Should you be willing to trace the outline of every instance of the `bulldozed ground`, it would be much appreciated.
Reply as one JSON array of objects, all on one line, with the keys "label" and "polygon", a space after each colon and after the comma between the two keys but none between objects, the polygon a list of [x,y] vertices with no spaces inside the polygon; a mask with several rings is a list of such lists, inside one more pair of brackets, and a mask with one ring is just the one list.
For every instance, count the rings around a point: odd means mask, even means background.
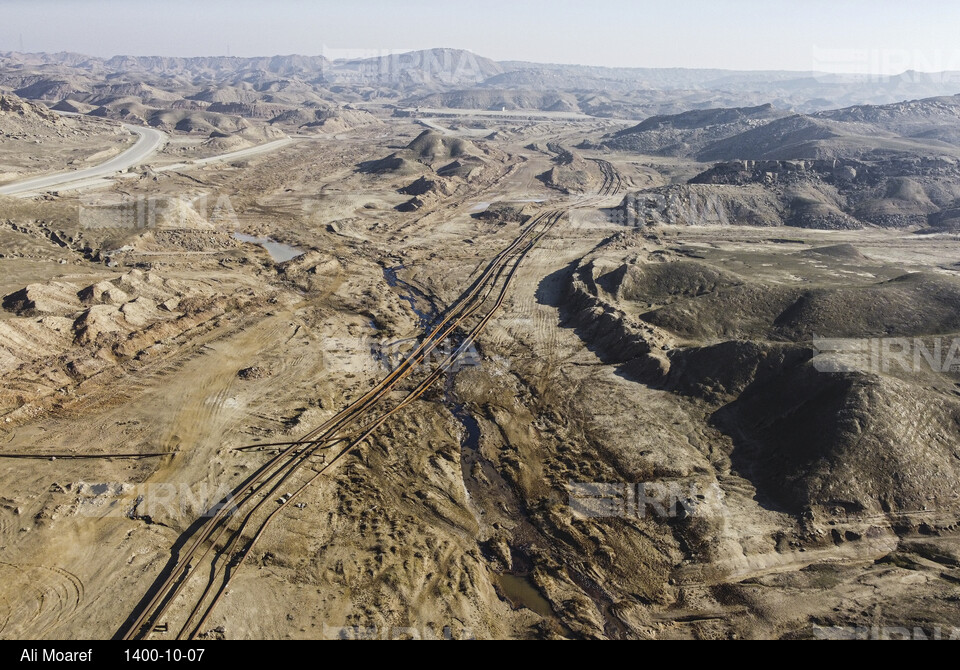
[{"label": "bulldozed ground", "polygon": [[[343,133],[299,136],[283,148],[237,161],[139,172],[103,190],[0,201],[0,371],[0,636],[7,638],[107,638],[121,634],[151,597],[191,528],[280,450],[367,393],[542,210],[565,213],[520,263],[503,304],[467,353],[423,397],[401,409],[286,507],[292,491],[277,489],[266,504],[281,507],[196,634],[213,638],[739,638],[861,636],[876,631],[952,632],[959,623],[960,545],[957,541],[960,395],[956,369],[818,363],[818,338],[877,341],[943,338],[942,364],[960,327],[960,238],[950,233],[919,235],[909,229],[815,230],[780,227],[636,225],[616,213],[626,193],[684,183],[707,167],[688,159],[570,149],[611,130],[603,120],[483,118],[465,120],[392,118]],[[148,638],[172,638],[202,589],[202,574],[143,632]],[[160,165],[183,155],[175,135]],[[236,233],[275,243],[271,250],[238,238]],[[318,471],[326,461],[318,454],[303,465]]]}]

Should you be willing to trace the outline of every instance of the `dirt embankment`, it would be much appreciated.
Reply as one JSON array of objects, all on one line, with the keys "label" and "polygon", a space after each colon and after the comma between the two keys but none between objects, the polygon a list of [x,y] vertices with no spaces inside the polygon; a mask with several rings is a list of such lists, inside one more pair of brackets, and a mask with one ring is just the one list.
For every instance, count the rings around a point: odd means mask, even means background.
[{"label": "dirt embankment", "polygon": [[552,161],[555,165],[537,177],[546,185],[565,194],[582,194],[594,192],[601,179],[597,167],[584,158],[580,153],[550,142],[544,149],[535,145],[531,148],[541,149],[553,155]]},{"label": "dirt embankment", "polygon": [[264,292],[240,285],[229,291],[203,281],[165,279],[156,273],[131,270],[87,285],[62,280],[29,285],[4,297],[2,309],[17,315],[0,321],[0,369],[6,381],[0,396],[0,410],[15,419],[21,414],[28,415],[37,404],[58,391],[62,392],[98,374],[109,371],[120,373],[128,362],[159,355],[185,337],[191,337],[231,311],[242,311],[264,300]]},{"label": "dirt embankment", "polygon": [[[738,469],[754,482],[761,494],[798,515],[839,505],[850,513],[887,514],[890,525],[914,529],[920,524],[949,525],[960,511],[960,503],[951,489],[960,448],[960,403],[951,392],[951,372],[931,387],[929,375],[903,376],[867,367],[832,372],[814,347],[819,333],[863,343],[873,338],[933,338],[960,331],[960,282],[951,277],[919,273],[861,288],[827,287],[812,290],[763,284],[701,262],[642,253],[617,266],[601,255],[582,262],[571,275],[564,307],[566,318],[588,345],[604,359],[644,383],[706,402],[713,408],[712,423],[732,437],[735,446],[731,456]],[[816,252],[820,260],[839,257],[849,260],[850,249],[825,248]]]},{"label": "dirt embankment", "polygon": [[955,221],[953,213],[960,190],[957,186],[958,166],[956,159],[944,158],[892,158],[865,162],[851,159],[795,161],[736,161],[716,164],[683,184],[674,184],[629,194],[615,211],[621,221],[634,226],[665,225],[715,225],[786,226],[823,230],[849,230],[872,226],[895,228],[917,227],[929,232],[953,230]]}]

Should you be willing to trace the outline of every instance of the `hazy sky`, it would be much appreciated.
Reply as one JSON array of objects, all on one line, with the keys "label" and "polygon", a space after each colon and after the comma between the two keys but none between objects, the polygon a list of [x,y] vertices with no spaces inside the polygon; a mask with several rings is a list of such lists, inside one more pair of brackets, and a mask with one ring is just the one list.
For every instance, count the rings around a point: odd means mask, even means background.
[{"label": "hazy sky", "polygon": [[0,52],[23,48],[28,51],[71,51],[94,55],[269,55],[294,53],[335,57],[437,47],[465,48],[493,59],[640,67],[717,67],[731,69],[780,69],[861,72],[892,74],[908,69],[928,71],[960,70],[960,4],[935,0],[894,1],[882,0],[661,0],[655,3],[642,0],[353,0],[349,2],[290,0],[263,2],[245,0],[0,0]]}]

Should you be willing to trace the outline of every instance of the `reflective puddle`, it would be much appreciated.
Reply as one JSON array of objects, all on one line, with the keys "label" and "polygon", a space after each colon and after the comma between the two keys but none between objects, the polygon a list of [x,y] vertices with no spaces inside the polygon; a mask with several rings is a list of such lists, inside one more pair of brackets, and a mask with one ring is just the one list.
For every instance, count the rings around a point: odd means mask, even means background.
[{"label": "reflective puddle", "polygon": [[246,243],[257,244],[265,248],[273,260],[278,263],[286,262],[303,254],[303,251],[295,247],[277,242],[268,238],[262,238],[241,233],[234,233],[233,238]]},{"label": "reflective puddle", "polygon": [[515,607],[524,607],[544,617],[553,617],[553,611],[549,603],[533,585],[528,578],[509,574],[498,574],[495,578],[497,585],[506,599]]}]

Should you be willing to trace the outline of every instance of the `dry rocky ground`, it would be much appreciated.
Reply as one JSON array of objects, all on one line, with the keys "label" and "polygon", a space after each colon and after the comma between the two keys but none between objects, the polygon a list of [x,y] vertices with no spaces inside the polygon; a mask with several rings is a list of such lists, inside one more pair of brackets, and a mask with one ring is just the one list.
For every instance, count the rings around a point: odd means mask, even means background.
[{"label": "dry rocky ground", "polygon": [[0,95],[0,185],[38,175],[90,167],[104,162],[133,145],[135,137],[115,123],[99,122],[94,119],[80,119],[59,115],[43,106],[26,101],[12,94]]},{"label": "dry rocky ground", "polygon": [[[569,211],[524,262],[501,310],[480,337],[472,359],[417,402],[395,415],[270,525],[200,634],[206,638],[446,637],[702,638],[819,636],[879,625],[949,631],[960,624],[957,478],[960,414],[956,372],[861,369],[817,370],[814,338],[950,338],[958,332],[960,241],[948,231],[923,236],[906,227],[833,230],[645,221],[625,193],[681,186],[710,167],[688,159],[568,149],[608,132],[604,122],[479,120],[466,132],[426,129],[412,119],[391,119],[300,137],[281,149],[237,162],[134,175],[98,192],[0,200],[0,371],[0,636],[40,638],[111,637],[121,628],[167,563],[172,548],[208,503],[237,485],[275,451],[239,447],[296,439],[361,395],[386,373],[381,354],[422,333],[539,209],[561,206]],[[149,228],[120,227],[119,197],[162,204]],[[607,198],[584,199],[605,181],[595,157],[614,166],[624,189]],[[280,263],[235,231],[295,247],[302,254]],[[176,134],[161,162],[173,162],[197,143]],[[169,611],[172,620],[189,606],[187,596]],[[93,206],[102,225],[88,226]]]}]

